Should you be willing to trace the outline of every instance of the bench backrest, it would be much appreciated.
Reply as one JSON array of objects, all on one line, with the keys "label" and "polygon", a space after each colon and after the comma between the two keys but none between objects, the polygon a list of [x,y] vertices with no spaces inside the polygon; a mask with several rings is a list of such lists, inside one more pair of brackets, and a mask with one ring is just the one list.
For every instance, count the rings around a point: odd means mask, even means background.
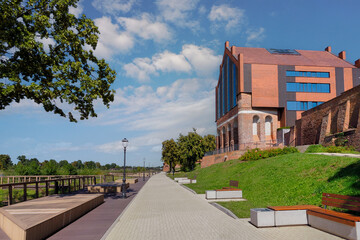
[{"label": "bench backrest", "polygon": [[326,209],[326,206],[330,206],[340,208],[346,209],[354,211],[360,212],[360,197],[347,196],[343,195],[333,194],[327,193],[323,193],[322,202],[322,203]]},{"label": "bench backrest", "polygon": [[230,180],[230,185],[229,183],[230,187],[238,187],[238,181],[232,180]]}]

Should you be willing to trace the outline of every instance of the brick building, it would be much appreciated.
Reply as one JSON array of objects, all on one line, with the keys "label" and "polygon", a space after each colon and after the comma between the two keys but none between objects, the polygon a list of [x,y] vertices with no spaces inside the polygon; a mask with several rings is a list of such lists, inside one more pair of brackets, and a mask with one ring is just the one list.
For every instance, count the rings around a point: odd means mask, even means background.
[{"label": "brick building", "polygon": [[342,141],[346,145],[353,146],[360,151],[360,85],[342,93],[343,94],[337,97],[316,107],[302,113],[301,119],[297,120],[295,125],[288,134],[287,139],[287,143],[296,143],[296,145],[308,145],[312,144],[333,145],[337,139]]},{"label": "brick building", "polygon": [[344,51],[335,56],[331,51],[331,47],[328,47],[323,51],[253,48],[230,46],[226,41],[223,59],[220,68],[219,78],[215,93],[216,97],[217,151],[222,152],[257,147],[263,148],[276,142],[276,132],[279,127],[294,126],[296,119],[300,118],[302,112],[317,106],[360,84],[360,59],[356,61],[354,65],[346,61],[346,55]]}]

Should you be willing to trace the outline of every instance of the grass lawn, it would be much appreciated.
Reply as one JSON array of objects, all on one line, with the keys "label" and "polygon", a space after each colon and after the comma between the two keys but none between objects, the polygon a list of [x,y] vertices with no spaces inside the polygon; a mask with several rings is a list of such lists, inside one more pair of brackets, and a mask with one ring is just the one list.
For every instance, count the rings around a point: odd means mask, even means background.
[{"label": "grass lawn", "polygon": [[[242,162],[238,160],[234,160],[223,163],[216,164],[202,169],[198,167],[193,171],[186,174],[189,178],[197,175],[197,183],[186,185],[198,193],[205,193],[205,190],[218,189],[229,185],[229,180],[239,180],[239,186],[243,191],[243,197],[248,200],[244,202],[220,202],[221,205],[229,209],[240,218],[245,218],[250,217],[250,209],[262,207],[287,205],[306,204],[321,205],[321,193],[326,192],[347,195],[360,196],[360,158],[337,157],[299,153],[295,153],[254,161]],[[175,177],[185,176],[186,173],[176,173]]]}]

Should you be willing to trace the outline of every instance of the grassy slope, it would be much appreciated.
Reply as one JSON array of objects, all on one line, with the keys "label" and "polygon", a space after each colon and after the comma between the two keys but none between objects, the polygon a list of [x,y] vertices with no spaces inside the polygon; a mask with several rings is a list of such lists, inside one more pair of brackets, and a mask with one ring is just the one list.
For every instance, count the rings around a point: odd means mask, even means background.
[{"label": "grassy slope", "polygon": [[[250,208],[285,205],[304,204],[308,204],[321,205],[321,194],[325,192],[356,196],[360,196],[360,160],[355,158],[337,157],[296,153],[256,161],[242,162],[235,160],[213,165],[203,169],[196,168],[193,172],[187,174],[188,178],[197,175],[198,184],[187,185],[198,193],[203,193],[207,190],[221,188],[228,185],[230,180],[239,180],[239,186],[243,191],[243,197],[249,201],[243,202],[228,202],[220,204],[234,212],[239,217],[250,217]],[[175,174],[179,176],[185,174]]]}]

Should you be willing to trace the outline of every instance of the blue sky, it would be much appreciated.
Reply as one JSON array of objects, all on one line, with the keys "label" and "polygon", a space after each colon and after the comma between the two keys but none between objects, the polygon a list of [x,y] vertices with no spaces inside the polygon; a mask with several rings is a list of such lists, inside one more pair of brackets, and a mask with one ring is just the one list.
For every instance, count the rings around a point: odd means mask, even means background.
[{"label": "blue sky", "polygon": [[[145,157],[148,166],[161,166],[161,141],[177,137],[181,133],[185,134],[195,128],[202,134],[215,134],[214,92],[225,41],[230,41],[230,45],[253,47],[322,50],[329,44],[335,54],[343,50],[347,52],[347,60],[352,63],[360,57],[358,14],[360,2],[353,0],[344,1],[332,0],[272,0],[254,0],[250,1],[228,0],[215,1],[203,0],[82,0],[76,9],[70,9],[74,15],[84,14],[94,20],[101,33],[96,53],[98,57],[104,58],[117,73],[117,78],[112,87],[117,91],[114,101],[109,109],[104,108],[100,103],[96,104],[97,118],[71,123],[66,119],[44,111],[42,107],[27,99],[0,111],[0,154],[9,154],[15,163],[18,155],[37,158],[41,161],[49,159],[75,161],[97,161],[103,164],[114,162],[121,165],[123,161],[123,152],[121,141],[125,136],[129,141],[127,160],[128,165],[142,165]],[[70,110],[72,106],[63,106]]]}]

